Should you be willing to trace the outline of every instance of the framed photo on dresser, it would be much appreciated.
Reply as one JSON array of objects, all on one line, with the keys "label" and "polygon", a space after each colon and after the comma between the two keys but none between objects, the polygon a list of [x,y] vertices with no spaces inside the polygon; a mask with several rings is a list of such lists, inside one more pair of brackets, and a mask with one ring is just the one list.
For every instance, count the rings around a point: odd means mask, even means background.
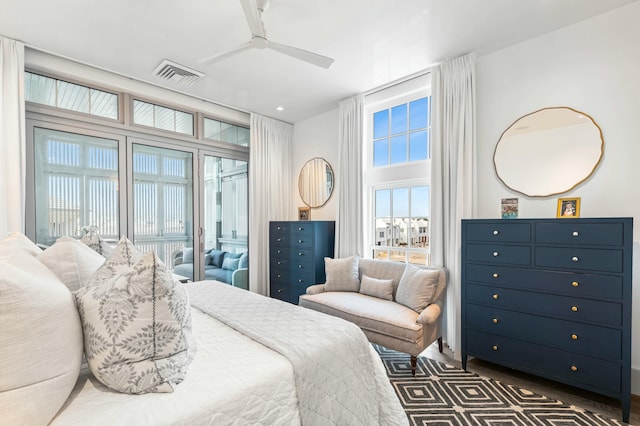
[{"label": "framed photo on dresser", "polygon": [[556,218],[576,218],[580,216],[580,197],[576,197],[572,198],[558,198]]}]

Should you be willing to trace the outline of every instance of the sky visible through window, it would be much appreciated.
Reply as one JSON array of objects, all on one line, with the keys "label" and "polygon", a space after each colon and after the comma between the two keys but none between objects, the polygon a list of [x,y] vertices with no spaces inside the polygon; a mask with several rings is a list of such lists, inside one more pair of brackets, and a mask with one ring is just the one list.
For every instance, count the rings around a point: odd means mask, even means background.
[{"label": "sky visible through window", "polygon": [[429,117],[429,97],[424,97],[408,103],[398,105],[388,109],[381,110],[375,113],[373,118],[373,163],[374,167],[400,164],[408,162],[425,160],[429,158],[429,143],[428,139]]}]

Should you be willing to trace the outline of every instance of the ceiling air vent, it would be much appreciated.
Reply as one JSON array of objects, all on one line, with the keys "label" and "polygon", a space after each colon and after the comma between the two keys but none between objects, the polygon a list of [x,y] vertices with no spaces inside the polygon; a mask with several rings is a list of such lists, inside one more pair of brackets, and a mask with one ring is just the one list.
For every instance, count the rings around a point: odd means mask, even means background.
[{"label": "ceiling air vent", "polygon": [[189,87],[206,74],[203,73],[165,59],[154,69],[154,75],[166,80],[172,81],[177,84],[185,87]]}]

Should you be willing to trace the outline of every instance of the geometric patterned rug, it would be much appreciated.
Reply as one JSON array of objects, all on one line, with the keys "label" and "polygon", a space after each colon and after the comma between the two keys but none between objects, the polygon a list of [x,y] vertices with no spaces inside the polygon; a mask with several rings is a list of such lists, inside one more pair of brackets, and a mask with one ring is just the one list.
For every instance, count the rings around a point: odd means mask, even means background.
[{"label": "geometric patterned rug", "polygon": [[465,371],[461,368],[422,357],[418,358],[418,367],[415,377],[411,376],[409,356],[374,344],[375,348],[381,356],[391,382],[409,419],[410,425],[458,426],[487,425],[485,426],[531,425],[570,426],[568,425],[597,426],[624,425],[620,421],[609,419],[578,407],[537,394],[521,388]]}]

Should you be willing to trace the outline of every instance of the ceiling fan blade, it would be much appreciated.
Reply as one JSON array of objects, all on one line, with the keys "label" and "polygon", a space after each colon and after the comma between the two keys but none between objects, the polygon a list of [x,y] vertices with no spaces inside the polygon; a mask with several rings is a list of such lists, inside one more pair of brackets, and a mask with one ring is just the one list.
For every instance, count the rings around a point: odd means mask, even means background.
[{"label": "ceiling fan blade", "polygon": [[297,48],[269,41],[267,47],[271,49],[279,52],[321,67],[327,69],[331,66],[335,59]]},{"label": "ceiling fan blade", "polygon": [[256,1],[257,0],[240,0],[243,10],[251,32],[252,36],[256,36],[265,37],[265,33],[260,14]]},{"label": "ceiling fan blade", "polygon": [[210,64],[221,60],[234,55],[245,50],[251,49],[253,47],[251,42],[246,42],[231,49],[197,61],[202,64]]}]

